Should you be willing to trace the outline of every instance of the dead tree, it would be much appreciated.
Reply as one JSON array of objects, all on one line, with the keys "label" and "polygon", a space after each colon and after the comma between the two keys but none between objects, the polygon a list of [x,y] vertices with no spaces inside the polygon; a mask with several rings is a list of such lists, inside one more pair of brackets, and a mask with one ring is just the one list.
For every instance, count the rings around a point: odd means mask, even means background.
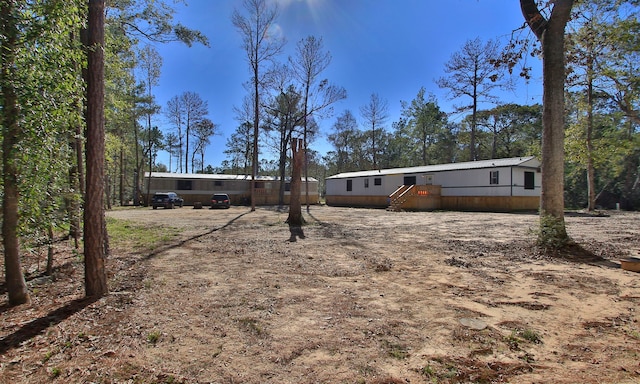
[{"label": "dead tree", "polygon": [[306,151],[304,147],[304,140],[293,138],[291,141],[292,155],[293,163],[291,180],[289,216],[286,222],[291,226],[302,226],[304,222],[301,209],[301,176],[304,165],[306,155]]}]

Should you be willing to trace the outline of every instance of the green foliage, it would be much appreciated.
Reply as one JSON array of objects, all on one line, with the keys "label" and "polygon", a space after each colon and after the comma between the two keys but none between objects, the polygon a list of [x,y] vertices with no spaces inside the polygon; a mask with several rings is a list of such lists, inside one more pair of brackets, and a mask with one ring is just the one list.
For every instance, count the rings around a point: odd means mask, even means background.
[{"label": "green foliage", "polygon": [[[510,335],[504,338],[504,340],[511,350],[520,350],[521,343],[526,342],[537,344],[542,344],[542,338],[540,334],[534,330],[528,328],[526,329],[519,329],[512,331]],[[525,361],[532,362],[533,360],[532,356],[527,353],[525,353],[522,357]]]},{"label": "green foliage", "polygon": [[542,338],[539,333],[534,330],[530,329],[527,328],[519,332],[519,336],[523,339],[529,342],[536,344],[541,344],[542,342]]},{"label": "green foliage", "polygon": [[393,165],[398,167],[446,163],[451,161],[445,146],[451,141],[447,139],[447,115],[440,108],[434,95],[425,98],[425,88],[421,87],[415,99],[410,102],[401,101],[402,108],[402,124],[397,125],[396,137],[403,141],[403,152],[411,156],[401,163]]},{"label": "green foliage", "polygon": [[150,332],[147,336],[147,342],[154,345],[159,341],[161,334],[159,331],[152,331],[154,332]]},{"label": "green foliage", "polygon": [[[567,99],[568,121],[566,136],[567,184],[572,187],[567,195],[567,205],[580,208],[587,205],[586,186],[587,180],[585,176],[590,166],[595,174],[593,184],[595,195],[603,191],[616,195],[617,202],[626,202],[626,207],[640,206],[640,202],[633,193],[633,181],[639,173],[632,165],[637,157],[633,152],[638,146],[637,126],[640,122],[640,42],[638,36],[640,31],[639,6],[638,1],[602,0],[578,2],[576,12],[568,28],[567,42],[568,85],[570,92]],[[589,146],[587,131],[590,127],[591,142]],[[603,201],[611,209],[611,202]]]},{"label": "green foliage", "polygon": [[47,351],[44,356],[42,360],[43,364],[44,363],[50,360],[56,352],[52,351]]},{"label": "green foliage", "polygon": [[[479,157],[484,159],[495,158],[504,158],[534,155],[540,157],[541,149],[540,149],[542,133],[542,105],[532,105],[504,104],[489,110],[479,111],[477,115],[478,140],[478,147]],[[468,122],[470,115],[464,121]]]},{"label": "green foliage", "polygon": [[116,28],[120,29],[133,39],[143,39],[162,43],[178,41],[182,42],[189,46],[195,43],[200,43],[206,46],[210,45],[209,44],[208,38],[198,31],[190,29],[179,23],[174,23],[173,18],[175,11],[167,1],[163,0],[113,0],[108,2],[110,21]]},{"label": "green foliage", "polygon": [[83,59],[83,53],[78,40],[73,38],[83,23],[85,7],[82,1],[63,2],[30,2],[22,6],[16,16],[20,26],[18,43],[13,52],[15,59],[15,76],[11,84],[16,90],[17,95],[19,136],[13,146],[14,151],[5,153],[17,167],[20,199],[19,204],[20,220],[17,233],[29,243],[43,243],[46,238],[46,230],[50,227],[59,227],[64,220],[64,198],[77,199],[77,191],[68,187],[68,169],[74,161],[73,153],[69,147],[69,141],[73,136],[72,130],[82,119],[76,104],[81,100],[82,88],[80,70]]},{"label": "green foliage", "polygon": [[429,378],[431,378],[436,376],[436,370],[430,365],[426,365],[421,369],[421,373]]},{"label": "green foliage", "polygon": [[51,370],[51,375],[53,378],[57,378],[58,377],[62,374],[62,370],[58,367],[53,367]]}]

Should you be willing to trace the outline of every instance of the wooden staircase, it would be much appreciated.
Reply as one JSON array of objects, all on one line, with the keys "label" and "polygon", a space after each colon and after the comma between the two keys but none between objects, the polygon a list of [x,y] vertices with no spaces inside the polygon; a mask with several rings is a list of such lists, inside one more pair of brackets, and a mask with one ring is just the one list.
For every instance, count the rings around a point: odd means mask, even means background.
[{"label": "wooden staircase", "polygon": [[417,195],[416,186],[414,185],[402,185],[392,193],[389,197],[389,205],[387,208],[388,211],[395,211],[397,212],[402,211],[402,207],[405,202],[411,197]]}]

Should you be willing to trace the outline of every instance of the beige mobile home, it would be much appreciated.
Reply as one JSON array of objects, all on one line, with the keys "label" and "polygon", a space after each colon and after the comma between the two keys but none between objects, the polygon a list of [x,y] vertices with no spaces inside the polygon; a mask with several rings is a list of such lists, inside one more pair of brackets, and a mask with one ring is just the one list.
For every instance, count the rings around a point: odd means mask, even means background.
[{"label": "beige mobile home", "polygon": [[514,211],[537,210],[539,205],[541,181],[540,162],[533,156],[425,166],[342,173],[326,178],[326,204],[336,206],[384,207],[396,210],[453,210],[509,212]]},{"label": "beige mobile home", "polygon": [[[251,175],[201,174],[189,174],[179,173],[145,172],[145,178],[143,188],[143,193],[145,200],[157,192],[175,192],[183,198],[186,205],[191,205],[196,202],[200,202],[204,205],[209,205],[213,193],[225,193],[229,195],[232,204],[236,205],[243,204],[250,204],[251,188]],[[256,180],[255,205],[277,205],[279,201],[280,182],[278,177],[264,176],[258,176]],[[318,191],[318,180],[309,177],[309,204],[317,204],[319,200]],[[285,183],[284,203],[289,204],[290,191],[289,193],[290,180],[286,178]],[[302,187],[302,203],[306,204],[305,182],[303,178]]]}]

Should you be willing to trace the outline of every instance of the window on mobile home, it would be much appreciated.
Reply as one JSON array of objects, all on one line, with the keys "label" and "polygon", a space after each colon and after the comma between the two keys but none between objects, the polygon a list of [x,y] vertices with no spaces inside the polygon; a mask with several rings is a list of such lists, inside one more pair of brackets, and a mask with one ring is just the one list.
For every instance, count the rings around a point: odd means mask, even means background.
[{"label": "window on mobile home", "polygon": [[180,190],[192,190],[192,185],[193,181],[191,180],[177,180],[177,189]]},{"label": "window on mobile home", "polygon": [[495,185],[499,184],[499,171],[490,171],[490,184],[495,184]]},{"label": "window on mobile home", "polygon": [[346,189],[348,191],[352,191],[352,180],[347,180]]},{"label": "window on mobile home", "polygon": [[524,188],[532,190],[535,189],[535,173],[533,172],[525,172],[524,175]]},{"label": "window on mobile home", "polygon": [[369,180],[370,179],[366,178],[364,180],[364,188],[369,188]]},{"label": "window on mobile home", "polygon": [[379,178],[374,178],[374,185],[377,186],[381,186],[382,182],[380,181],[383,179]]}]

